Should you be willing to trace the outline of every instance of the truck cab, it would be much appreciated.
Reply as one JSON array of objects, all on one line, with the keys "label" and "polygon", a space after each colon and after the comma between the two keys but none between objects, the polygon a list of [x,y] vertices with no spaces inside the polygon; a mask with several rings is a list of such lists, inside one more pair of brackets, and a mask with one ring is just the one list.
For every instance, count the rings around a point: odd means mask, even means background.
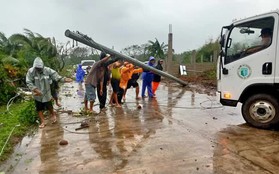
[{"label": "truck cab", "polygon": [[242,103],[242,113],[243,117],[248,124],[260,128],[272,128],[278,126],[279,122],[279,106],[278,102],[279,96],[279,58],[278,53],[279,49],[278,40],[278,34],[279,10],[235,21],[231,24],[222,28],[220,43],[221,49],[217,67],[217,87],[220,94],[220,103],[226,106],[231,106],[235,107],[238,103]]}]

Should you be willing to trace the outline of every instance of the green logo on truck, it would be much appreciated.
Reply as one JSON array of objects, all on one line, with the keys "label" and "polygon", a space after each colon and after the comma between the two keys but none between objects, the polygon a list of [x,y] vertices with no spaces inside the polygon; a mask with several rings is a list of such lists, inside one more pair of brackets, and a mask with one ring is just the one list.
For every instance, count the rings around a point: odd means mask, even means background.
[{"label": "green logo on truck", "polygon": [[251,68],[247,65],[240,65],[240,67],[238,69],[238,76],[243,79],[244,79],[248,78],[251,74]]}]

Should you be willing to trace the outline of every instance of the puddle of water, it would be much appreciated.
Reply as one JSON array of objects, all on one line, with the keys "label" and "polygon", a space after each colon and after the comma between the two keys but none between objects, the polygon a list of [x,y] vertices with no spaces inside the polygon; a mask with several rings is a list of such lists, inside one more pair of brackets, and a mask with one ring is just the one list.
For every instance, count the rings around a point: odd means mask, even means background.
[{"label": "puddle of water", "polygon": [[28,147],[31,141],[32,141],[33,135],[29,135],[31,136],[25,136],[14,148],[14,152],[10,157],[5,163],[1,165],[0,170],[1,171],[6,171],[6,173],[10,173],[14,170],[14,166],[16,166],[21,159],[23,155],[26,155],[26,150]]}]

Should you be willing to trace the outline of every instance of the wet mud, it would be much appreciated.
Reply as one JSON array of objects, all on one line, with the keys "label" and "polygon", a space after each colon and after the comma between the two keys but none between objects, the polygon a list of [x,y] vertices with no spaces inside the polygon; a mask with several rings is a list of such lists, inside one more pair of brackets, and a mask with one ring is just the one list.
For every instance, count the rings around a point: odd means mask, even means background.
[{"label": "wet mud", "polygon": [[[100,112],[98,103],[93,107],[97,114],[89,115],[80,115],[80,110],[83,106],[84,91],[75,83],[62,85],[60,93],[62,108],[57,110],[58,122],[54,124],[48,123],[46,127],[40,130],[32,137],[27,137],[15,148],[15,152],[9,160],[1,166],[0,170],[9,173],[45,174],[52,173],[100,173],[141,174],[158,173],[162,174],[177,173],[218,173],[222,174],[231,173],[277,173],[279,164],[278,159],[279,136],[278,131],[272,131],[256,129],[246,125],[241,115],[239,106],[235,108],[221,106],[218,101],[218,95],[215,90],[203,88],[198,85],[184,88],[178,85],[161,83],[155,99],[146,99],[135,100],[135,89],[128,89],[125,103],[119,108],[107,106],[105,111]],[[66,140],[68,144],[60,145],[61,140]]]}]

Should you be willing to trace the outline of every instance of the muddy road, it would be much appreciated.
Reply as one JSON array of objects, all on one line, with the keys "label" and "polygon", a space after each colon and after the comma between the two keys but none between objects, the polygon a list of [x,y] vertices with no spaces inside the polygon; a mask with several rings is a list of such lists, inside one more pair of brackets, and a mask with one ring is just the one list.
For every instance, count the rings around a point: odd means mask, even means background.
[{"label": "muddy road", "polygon": [[[112,173],[145,174],[156,173],[160,174],[211,173],[218,173],[222,174],[231,173],[277,173],[279,169],[279,159],[278,155],[279,149],[279,135],[278,131],[259,130],[246,125],[240,113],[240,108],[222,107],[218,102],[218,96],[214,90],[200,88],[196,86],[189,88],[182,88],[176,85],[167,85],[162,83],[158,90],[156,99],[146,99],[135,100],[135,89],[128,90],[125,103],[122,108],[108,107],[106,111],[94,116],[79,116],[79,111],[83,104],[83,93],[75,82],[61,87],[60,97],[63,108],[58,111],[58,123],[52,124],[48,123],[46,127],[40,130],[32,137],[25,137],[20,145],[16,147],[15,152],[7,163],[1,166],[0,171],[13,174],[24,173],[30,174],[69,173],[108,174]],[[82,122],[86,122],[89,127],[77,130]],[[60,140],[68,140],[68,145],[59,145]],[[100,107],[97,105],[93,108],[98,112]],[[137,105],[143,106],[140,110]]]}]

